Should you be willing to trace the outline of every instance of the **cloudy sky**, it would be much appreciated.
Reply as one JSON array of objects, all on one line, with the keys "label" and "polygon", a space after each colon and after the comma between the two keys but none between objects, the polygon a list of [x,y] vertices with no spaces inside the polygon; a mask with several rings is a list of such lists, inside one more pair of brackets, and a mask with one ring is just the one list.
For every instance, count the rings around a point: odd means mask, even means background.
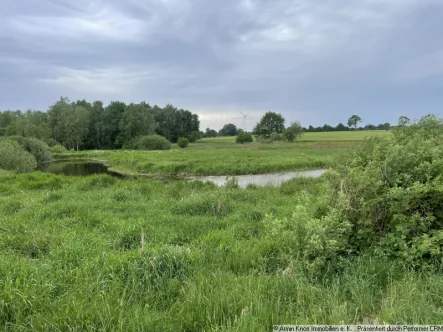
[{"label": "cloudy sky", "polygon": [[145,101],[161,106],[170,103],[199,114],[202,129],[209,127],[217,129],[229,122],[242,126],[241,112],[248,113],[248,127],[252,127],[266,110],[282,113],[288,121],[299,120],[304,126],[345,123],[351,114],[359,114],[366,123],[395,122],[401,114],[414,118],[429,113],[440,113],[443,109],[443,0],[138,0],[0,0],[0,109],[35,109],[44,110],[61,96],[77,99],[135,102]]}]

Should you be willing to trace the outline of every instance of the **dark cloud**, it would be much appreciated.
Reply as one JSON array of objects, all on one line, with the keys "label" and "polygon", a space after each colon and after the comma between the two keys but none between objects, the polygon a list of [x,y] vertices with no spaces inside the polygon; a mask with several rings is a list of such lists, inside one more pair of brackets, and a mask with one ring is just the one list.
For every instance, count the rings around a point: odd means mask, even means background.
[{"label": "dark cloud", "polygon": [[201,114],[202,127],[210,126],[218,129],[227,121],[241,124],[240,110],[250,112],[251,125],[267,110],[282,112],[288,120],[300,120],[304,125],[345,122],[351,114],[357,113],[368,123],[395,122],[399,115],[418,117],[426,113],[438,113],[443,105],[443,42],[440,35],[443,28],[443,3],[435,0],[364,0],[351,2],[343,0],[314,1],[302,0],[252,0],[215,2],[208,0],[130,0],[126,1],[4,0],[0,6],[0,109],[45,109],[62,95],[75,99],[141,101],[162,105],[169,102]]}]

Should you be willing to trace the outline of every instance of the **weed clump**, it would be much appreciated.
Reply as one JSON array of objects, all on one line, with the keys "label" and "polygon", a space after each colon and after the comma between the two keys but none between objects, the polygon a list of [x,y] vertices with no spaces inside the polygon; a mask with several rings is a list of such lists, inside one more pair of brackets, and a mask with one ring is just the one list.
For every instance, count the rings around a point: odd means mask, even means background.
[{"label": "weed clump", "polygon": [[98,175],[94,175],[86,178],[88,179],[83,183],[82,184],[84,188],[94,189],[98,189],[111,187],[115,185],[117,181],[116,178],[111,176],[112,175],[105,174],[102,174]]},{"label": "weed clump", "polygon": [[128,143],[124,146],[125,149],[142,150],[168,150],[171,148],[171,144],[165,137],[158,135],[150,135],[146,136],[140,136],[134,139]]},{"label": "weed clump", "polygon": [[181,137],[177,140],[177,145],[181,148],[186,148],[188,146],[189,142],[189,140],[187,138]]},{"label": "weed clump", "polygon": [[183,202],[179,202],[173,209],[173,213],[181,215],[198,216],[212,216],[221,219],[227,217],[231,211],[231,205],[229,201],[212,196],[210,197],[202,198],[200,197]]}]

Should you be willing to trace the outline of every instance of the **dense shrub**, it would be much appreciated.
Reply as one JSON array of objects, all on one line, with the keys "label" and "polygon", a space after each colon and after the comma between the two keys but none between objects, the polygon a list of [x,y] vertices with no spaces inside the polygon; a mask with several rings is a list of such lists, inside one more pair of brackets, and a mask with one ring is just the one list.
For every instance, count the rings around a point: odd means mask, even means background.
[{"label": "dense shrub", "polygon": [[54,147],[56,145],[60,145],[60,143],[55,140],[56,139],[51,138],[45,141],[48,145],[50,147]]},{"label": "dense shrub", "polygon": [[266,224],[270,228],[268,232],[272,238],[277,238],[283,243],[293,243],[284,249],[286,254],[299,258],[307,270],[316,273],[326,268],[339,267],[343,257],[368,251],[383,258],[392,259],[403,266],[411,268],[442,268],[443,258],[443,119],[427,115],[413,125],[395,128],[390,138],[374,138],[366,141],[343,156],[332,171],[328,172],[323,178],[323,188],[319,189],[318,194],[300,195],[299,202],[295,207],[293,218],[277,219],[270,217]]},{"label": "dense shrub", "polygon": [[24,150],[23,146],[20,146],[18,142],[12,140],[2,139],[0,142],[0,169],[8,170],[16,172],[30,172],[34,170],[36,166],[36,160],[34,156],[30,153]]},{"label": "dense shrub", "polygon": [[171,144],[165,137],[157,135],[151,135],[147,136],[140,136],[136,138],[123,147],[127,149],[142,150],[168,150],[171,148]]},{"label": "dense shrub", "polygon": [[282,137],[284,139],[288,141],[288,142],[292,142],[296,140],[297,138],[303,134],[303,129],[300,123],[298,122],[292,122],[290,126],[283,132]]},{"label": "dense shrub", "polygon": [[63,145],[57,144],[55,145],[51,147],[50,146],[50,151],[53,153],[62,153],[67,151],[67,150]]},{"label": "dense shrub", "polygon": [[236,143],[240,143],[241,144],[253,142],[253,138],[252,135],[246,132],[240,132],[236,138]]},{"label": "dense shrub", "polygon": [[374,248],[377,253],[394,258],[409,266],[439,266],[443,261],[443,178],[443,120],[434,116],[426,116],[409,126],[395,128],[390,138],[384,139],[378,138],[365,141],[362,146],[354,150],[350,156],[344,157],[336,167],[337,172],[329,174],[329,180],[333,188],[332,194],[336,197],[342,196],[346,202],[340,210],[352,224],[352,231],[350,237],[349,250],[357,252],[365,248]]},{"label": "dense shrub", "polygon": [[189,142],[194,143],[198,140],[200,140],[202,137],[201,133],[198,131],[195,131],[191,132],[191,133],[189,137]]},{"label": "dense shrub", "polygon": [[180,137],[177,142],[178,146],[181,148],[186,148],[188,146],[189,142],[190,141],[186,138]]},{"label": "dense shrub", "polygon": [[280,142],[282,139],[281,135],[278,133],[272,133],[270,139],[273,142]]},{"label": "dense shrub", "polygon": [[13,140],[19,143],[25,150],[33,155],[38,163],[48,162],[53,160],[52,154],[51,154],[49,146],[44,142],[32,137],[12,136],[4,137],[9,140]]}]

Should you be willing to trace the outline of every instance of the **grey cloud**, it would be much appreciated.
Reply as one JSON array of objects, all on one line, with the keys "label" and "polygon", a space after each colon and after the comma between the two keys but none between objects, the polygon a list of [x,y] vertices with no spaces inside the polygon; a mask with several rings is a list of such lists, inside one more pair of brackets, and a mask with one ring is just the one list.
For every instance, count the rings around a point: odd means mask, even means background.
[{"label": "grey cloud", "polygon": [[202,119],[202,127],[210,126],[218,129],[230,119],[240,125],[239,112],[248,110],[257,119],[267,110],[282,112],[289,121],[300,120],[304,125],[345,122],[350,114],[359,113],[366,123],[394,122],[400,114],[417,117],[429,112],[438,113],[443,103],[443,41],[440,36],[443,26],[443,3],[431,0],[363,0],[359,1],[331,0],[326,1],[254,0],[216,2],[208,0],[181,1],[177,0],[79,1],[73,2],[64,0],[22,1],[4,0],[0,5],[0,41],[3,46],[0,50],[0,109],[35,108],[45,109],[62,95],[75,99],[79,98],[133,101],[146,100],[152,104],[172,103],[199,113]]}]

